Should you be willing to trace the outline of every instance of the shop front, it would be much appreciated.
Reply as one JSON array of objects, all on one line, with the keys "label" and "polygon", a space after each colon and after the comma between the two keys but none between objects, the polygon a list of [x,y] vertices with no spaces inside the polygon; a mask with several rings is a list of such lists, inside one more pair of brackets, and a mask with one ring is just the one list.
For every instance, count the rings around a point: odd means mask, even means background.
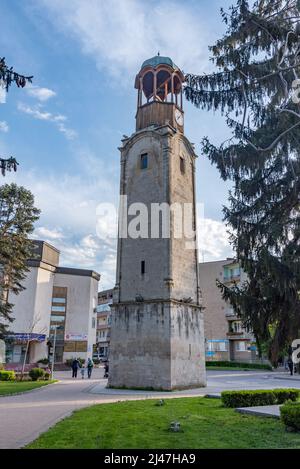
[{"label": "shop front", "polygon": [[25,360],[26,364],[32,363],[41,358],[45,358],[43,351],[46,339],[46,335],[42,334],[28,333],[15,333],[6,335],[5,340],[6,349],[5,354],[5,359],[6,363],[13,364],[23,364]]}]

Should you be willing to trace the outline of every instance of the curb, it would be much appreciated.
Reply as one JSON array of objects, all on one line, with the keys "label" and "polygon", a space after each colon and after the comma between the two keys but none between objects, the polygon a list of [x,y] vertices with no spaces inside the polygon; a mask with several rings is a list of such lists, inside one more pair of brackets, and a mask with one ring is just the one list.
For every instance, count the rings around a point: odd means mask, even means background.
[{"label": "curb", "polygon": [[255,410],[251,410],[251,408],[236,408],[235,411],[241,414],[243,414],[261,417],[268,418],[280,419],[280,415],[278,415],[262,412],[264,411]]}]

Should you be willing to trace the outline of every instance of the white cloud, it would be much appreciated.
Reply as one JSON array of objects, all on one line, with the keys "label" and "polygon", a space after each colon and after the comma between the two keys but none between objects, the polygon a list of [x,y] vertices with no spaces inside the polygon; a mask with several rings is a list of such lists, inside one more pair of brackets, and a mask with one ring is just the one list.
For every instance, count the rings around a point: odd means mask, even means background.
[{"label": "white cloud", "polygon": [[9,131],[9,127],[6,121],[0,121],[0,131],[5,132],[3,133],[7,133]]},{"label": "white cloud", "polygon": [[200,218],[198,221],[198,235],[199,257],[199,261],[203,262],[219,260],[229,257],[233,257],[233,252],[229,242],[229,237],[228,230],[224,223],[219,221],[208,218]]},{"label": "white cloud", "polygon": [[98,217],[97,210],[99,202],[117,202],[118,196],[118,187],[114,166],[108,168],[101,158],[94,155],[87,149],[81,148],[74,148],[74,165],[79,165],[75,176],[65,173],[60,173],[58,177],[56,172],[46,174],[40,171],[23,171],[7,174],[7,182],[13,181],[30,189],[35,196],[35,204],[41,211],[40,219],[37,223],[33,238],[45,240],[60,250],[60,265],[64,266],[91,269],[95,270],[101,274],[100,288],[112,288],[115,282],[116,240],[109,238],[110,231],[100,239],[97,235],[96,230]]},{"label": "white cloud", "polygon": [[35,86],[28,86],[26,89],[27,93],[31,96],[37,99],[42,102],[44,102],[55,96],[56,96],[56,92],[53,91],[53,90],[46,88],[39,87]]},{"label": "white cloud", "polygon": [[51,240],[56,240],[60,239],[60,240],[64,238],[64,235],[60,229],[50,229],[43,226],[36,228],[35,232],[34,230],[34,235],[35,239],[40,239],[48,241]]},{"label": "white cloud", "polygon": [[68,140],[72,140],[77,137],[77,133],[72,129],[67,127],[64,123],[67,119],[67,117],[63,115],[59,114],[53,114],[49,112],[42,109],[40,105],[33,107],[31,107],[21,102],[19,102],[17,106],[18,110],[31,116],[36,119],[40,120],[47,121],[54,123],[59,131],[59,132],[63,133]]},{"label": "white cloud", "polygon": [[200,16],[196,6],[167,0],[146,2],[139,0],[128,0],[124,1],[116,0],[103,1],[93,0],[43,0],[35,5],[40,8],[41,4],[47,8],[51,20],[56,28],[78,41],[84,53],[93,57],[99,70],[106,69],[112,76],[132,79],[132,75],[137,71],[144,60],[155,55],[159,50],[161,55],[169,55],[184,71],[203,72],[210,68],[207,45],[211,43],[212,35],[212,28],[205,19]]},{"label": "white cloud", "polygon": [[5,104],[6,102],[6,98],[7,92],[4,85],[3,81],[0,81],[0,104]]}]

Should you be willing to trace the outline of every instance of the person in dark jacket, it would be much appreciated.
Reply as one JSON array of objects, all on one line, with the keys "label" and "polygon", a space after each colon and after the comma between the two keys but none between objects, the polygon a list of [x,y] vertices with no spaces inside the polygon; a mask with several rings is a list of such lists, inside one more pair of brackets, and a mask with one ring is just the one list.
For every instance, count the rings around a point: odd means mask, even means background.
[{"label": "person in dark jacket", "polygon": [[71,368],[72,366],[72,378],[77,378],[77,375],[78,369],[80,366],[79,360],[76,358],[75,358],[72,363]]},{"label": "person in dark jacket", "polygon": [[107,361],[104,366],[104,378],[108,378],[109,366]]},{"label": "person in dark jacket", "polygon": [[292,358],[292,356],[290,355],[287,362],[289,370],[291,375],[293,375],[294,370],[294,366]]}]

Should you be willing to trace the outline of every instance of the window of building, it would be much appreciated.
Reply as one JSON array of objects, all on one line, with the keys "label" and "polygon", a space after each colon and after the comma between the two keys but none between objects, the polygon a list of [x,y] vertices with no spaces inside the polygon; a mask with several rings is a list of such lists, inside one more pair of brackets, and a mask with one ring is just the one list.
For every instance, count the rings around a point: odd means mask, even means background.
[{"label": "window of building", "polygon": [[230,332],[239,333],[243,332],[242,324],[241,321],[232,321],[230,327]]},{"label": "window of building", "polygon": [[56,330],[56,343],[55,358],[55,362],[62,362],[63,358],[64,343],[65,325],[65,321],[67,301],[67,287],[53,287],[53,293],[51,310],[50,323],[49,340],[53,343],[55,332]]},{"label": "window of building", "polygon": [[246,342],[244,341],[236,341],[235,345],[236,349],[236,351],[238,351],[242,352],[247,350],[246,347]]},{"label": "window of building", "polygon": [[65,316],[63,315],[51,315],[51,323],[55,324],[64,323],[65,319]]},{"label": "window of building", "polygon": [[66,302],[66,298],[60,297],[53,297],[52,299],[52,303],[61,303],[65,304]]},{"label": "window of building", "polygon": [[148,155],[149,154],[145,153],[141,155],[141,159],[140,163],[141,165],[141,169],[146,169],[148,166]]},{"label": "window of building", "polygon": [[145,274],[145,261],[143,261],[145,260],[141,261],[141,273],[142,275]]},{"label": "window of building", "polygon": [[180,170],[183,175],[185,172],[185,161],[183,157],[180,157]]},{"label": "window of building", "polygon": [[207,343],[207,350],[211,352],[224,352],[228,350],[227,345],[227,341],[225,340],[219,340],[215,339],[217,340],[208,340]]},{"label": "window of building", "polygon": [[62,306],[52,305],[51,309],[53,313],[54,312],[65,312],[65,306]]},{"label": "window of building", "polygon": [[95,318],[92,318],[92,328],[95,328],[96,323]]},{"label": "window of building", "polygon": [[241,274],[241,270],[239,266],[232,267],[226,266],[224,268],[224,280],[229,280],[239,278]]}]

